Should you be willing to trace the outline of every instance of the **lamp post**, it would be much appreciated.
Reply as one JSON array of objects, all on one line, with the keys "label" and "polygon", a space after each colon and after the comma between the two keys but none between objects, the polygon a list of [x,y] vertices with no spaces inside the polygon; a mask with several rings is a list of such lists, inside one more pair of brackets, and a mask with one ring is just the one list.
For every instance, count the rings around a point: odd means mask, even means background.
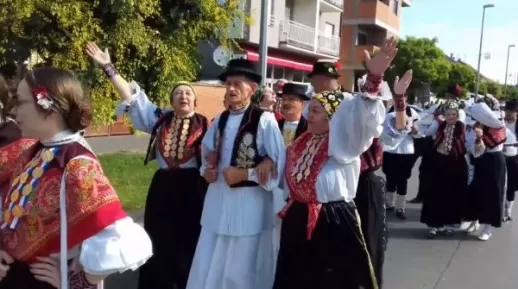
[{"label": "lamp post", "polygon": [[269,5],[274,5],[273,0],[269,3],[269,0],[262,0],[261,2],[262,8],[261,6],[260,37],[259,58],[260,68],[260,72],[262,77],[261,82],[263,86],[266,82],[267,63],[268,45],[268,31],[269,9]]},{"label": "lamp post", "polygon": [[478,57],[477,74],[476,84],[475,91],[475,97],[478,98],[479,89],[480,81],[480,70],[482,53],[483,39],[484,30],[485,18],[485,13],[487,8],[493,8],[496,6],[493,4],[487,4],[483,5],[483,10],[482,21],[480,38],[479,53]]},{"label": "lamp post", "polygon": [[504,82],[504,85],[503,94],[505,98],[506,92],[507,83],[508,75],[508,69],[510,56],[510,52],[511,48],[513,48],[517,46],[513,44],[509,44],[511,45],[508,45],[507,58],[506,62],[506,66]]}]

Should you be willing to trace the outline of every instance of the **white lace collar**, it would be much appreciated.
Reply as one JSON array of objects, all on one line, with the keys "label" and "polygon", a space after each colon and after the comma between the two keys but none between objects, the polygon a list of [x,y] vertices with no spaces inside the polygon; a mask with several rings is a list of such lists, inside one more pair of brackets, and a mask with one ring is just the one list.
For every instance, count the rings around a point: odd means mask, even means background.
[{"label": "white lace collar", "polygon": [[51,138],[44,141],[40,141],[42,145],[49,147],[62,145],[71,143],[76,142],[80,144],[90,151],[93,152],[93,151],[88,143],[84,137],[84,131],[74,132],[70,130],[66,130],[57,134]]}]

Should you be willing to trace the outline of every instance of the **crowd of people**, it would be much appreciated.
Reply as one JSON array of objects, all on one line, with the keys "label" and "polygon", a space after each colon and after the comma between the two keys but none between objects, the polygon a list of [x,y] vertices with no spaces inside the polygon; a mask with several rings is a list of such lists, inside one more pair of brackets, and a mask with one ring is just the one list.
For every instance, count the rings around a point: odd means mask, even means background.
[{"label": "crowd of people", "polygon": [[[0,268],[0,288],[60,288],[83,289],[94,288],[113,273],[139,269],[139,289],[195,289],[382,288],[384,256],[388,239],[385,213],[394,211],[397,217],[404,220],[408,180],[417,158],[421,156],[419,201],[423,203],[421,221],[429,227],[429,238],[462,230],[473,232],[483,225],[479,238],[488,241],[494,228],[512,220],[511,211],[518,182],[505,176],[518,171],[516,132],[517,101],[506,103],[505,123],[498,103],[489,97],[461,108],[460,89],[456,84],[449,88],[446,102],[432,106],[420,114],[407,104],[406,92],[412,80],[412,71],[396,79],[391,88],[382,78],[397,52],[397,41],[389,38],[375,55],[366,54],[366,75],[358,80],[356,92],[345,91],[339,84],[340,66],[331,61],[317,61],[309,75],[312,87],[282,80],[272,88],[260,85],[262,79],[252,62],[245,59],[231,59],[219,77],[225,88],[224,110],[211,120],[196,112],[197,96],[194,86],[188,82],[178,82],[170,90],[170,108],[162,108],[152,103],[142,88],[120,75],[107,50],[102,50],[92,41],[86,48],[86,53],[102,70],[120,96],[117,115],[128,114],[135,129],[151,134],[144,164],[156,159],[159,167],[151,181],[147,197],[143,229],[126,215],[98,160],[82,135],[92,118],[92,110],[78,80],[70,71],[45,66],[28,72],[19,83],[11,84],[0,78],[1,123],[0,130],[0,189],[2,193]],[[383,170],[385,179],[375,172]]]}]

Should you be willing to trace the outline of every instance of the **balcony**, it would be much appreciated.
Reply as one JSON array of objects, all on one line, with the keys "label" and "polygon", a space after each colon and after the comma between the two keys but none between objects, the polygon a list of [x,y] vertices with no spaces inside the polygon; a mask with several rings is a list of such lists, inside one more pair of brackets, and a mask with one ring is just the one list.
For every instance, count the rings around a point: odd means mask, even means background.
[{"label": "balcony", "polygon": [[315,28],[290,20],[285,20],[281,21],[280,30],[281,28],[280,38],[280,47],[290,50],[296,50],[300,52],[305,52],[309,55],[319,55],[324,56],[339,57],[340,43],[340,38],[336,36],[328,36],[323,33],[317,33]]},{"label": "balcony", "polygon": [[[323,4],[336,11],[342,12],[343,10],[343,0],[320,0],[321,2],[321,4]],[[322,5],[321,6],[322,8]]]},{"label": "balcony", "polygon": [[398,14],[395,14],[392,5],[394,5],[393,1],[388,2],[388,4],[378,0],[363,0],[359,2],[359,6],[357,10],[344,10],[343,25],[351,25],[366,24],[377,25],[391,31],[393,33],[399,31],[400,23],[400,18]]}]

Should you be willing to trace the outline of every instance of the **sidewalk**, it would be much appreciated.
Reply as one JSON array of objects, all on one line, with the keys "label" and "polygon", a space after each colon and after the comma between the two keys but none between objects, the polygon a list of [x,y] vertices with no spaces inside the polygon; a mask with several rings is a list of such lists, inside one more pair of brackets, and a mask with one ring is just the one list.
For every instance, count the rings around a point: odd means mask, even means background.
[{"label": "sidewalk", "polygon": [[144,153],[147,148],[149,140],[149,134],[142,134],[138,136],[131,135],[117,136],[88,137],[87,140],[96,154],[114,153],[123,151],[140,152]]}]

